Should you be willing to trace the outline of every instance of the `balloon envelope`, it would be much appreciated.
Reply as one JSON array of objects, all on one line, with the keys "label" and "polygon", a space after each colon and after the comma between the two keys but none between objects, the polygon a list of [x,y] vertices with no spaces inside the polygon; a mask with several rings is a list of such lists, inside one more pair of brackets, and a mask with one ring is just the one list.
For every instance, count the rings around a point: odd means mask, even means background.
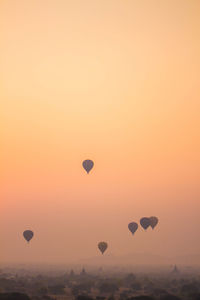
[{"label": "balloon envelope", "polygon": [[27,242],[29,242],[33,237],[34,233],[30,230],[27,230],[23,232],[23,235]]},{"label": "balloon envelope", "polygon": [[158,218],[154,216],[150,217],[150,225],[152,228],[153,230],[155,227],[158,223]]},{"label": "balloon envelope", "polygon": [[84,169],[85,169],[87,173],[89,173],[93,167],[94,166],[94,162],[91,160],[84,160],[82,164]]},{"label": "balloon envelope", "polygon": [[142,227],[146,230],[150,225],[150,218],[144,217],[142,219],[141,217],[140,223]]},{"label": "balloon envelope", "polygon": [[104,253],[108,246],[109,245],[105,242],[99,242],[98,247],[102,254]]},{"label": "balloon envelope", "polygon": [[128,224],[128,227],[132,234],[136,233],[135,232],[138,228],[138,224],[136,222],[132,222]]}]

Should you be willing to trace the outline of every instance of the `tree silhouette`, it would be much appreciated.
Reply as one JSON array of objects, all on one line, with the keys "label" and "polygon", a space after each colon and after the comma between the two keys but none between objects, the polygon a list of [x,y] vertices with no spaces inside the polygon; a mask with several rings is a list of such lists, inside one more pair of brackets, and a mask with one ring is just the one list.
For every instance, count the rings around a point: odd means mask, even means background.
[{"label": "tree silhouette", "polygon": [[25,294],[21,293],[1,293],[0,296],[0,300],[30,300],[29,296]]}]

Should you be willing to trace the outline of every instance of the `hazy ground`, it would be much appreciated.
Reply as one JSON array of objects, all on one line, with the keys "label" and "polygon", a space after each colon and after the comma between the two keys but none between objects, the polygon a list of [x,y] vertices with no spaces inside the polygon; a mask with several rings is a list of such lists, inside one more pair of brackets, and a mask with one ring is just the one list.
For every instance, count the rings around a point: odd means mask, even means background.
[{"label": "hazy ground", "polygon": [[[110,266],[88,266],[84,268],[79,265],[69,266],[59,265],[27,266],[29,265],[7,266],[3,265],[0,270],[0,299],[21,299],[27,300],[26,295],[31,299],[43,300],[52,299],[75,299],[86,300],[90,298],[97,299],[118,299],[122,300],[129,299],[160,299],[165,300],[176,299],[195,300],[200,299],[200,268],[196,267],[182,266],[169,266],[169,265],[157,267],[132,266],[120,267],[116,265]],[[10,293],[20,293],[25,295],[14,294]]]}]

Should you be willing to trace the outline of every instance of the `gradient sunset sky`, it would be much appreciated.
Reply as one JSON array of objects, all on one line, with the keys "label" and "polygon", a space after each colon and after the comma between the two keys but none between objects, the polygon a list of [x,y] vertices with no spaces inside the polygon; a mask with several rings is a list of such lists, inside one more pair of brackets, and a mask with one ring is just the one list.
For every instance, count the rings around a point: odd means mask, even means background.
[{"label": "gradient sunset sky", "polygon": [[[110,244],[106,254],[121,255],[132,253],[145,252],[167,256],[183,254],[198,254],[200,250],[199,230],[200,226],[200,0],[100,0],[29,0],[0,0],[0,37],[1,51],[0,55],[1,143],[1,186],[0,237],[1,247],[0,262],[44,261],[65,262],[100,255],[96,244],[102,240]],[[160,221],[155,230],[145,232],[140,227],[133,238],[128,230],[128,223],[132,221],[138,222],[141,216],[157,216]],[[82,167],[82,161],[88,158],[94,160],[95,166],[88,176]],[[28,248],[22,234],[25,229],[33,229],[35,236]]]}]

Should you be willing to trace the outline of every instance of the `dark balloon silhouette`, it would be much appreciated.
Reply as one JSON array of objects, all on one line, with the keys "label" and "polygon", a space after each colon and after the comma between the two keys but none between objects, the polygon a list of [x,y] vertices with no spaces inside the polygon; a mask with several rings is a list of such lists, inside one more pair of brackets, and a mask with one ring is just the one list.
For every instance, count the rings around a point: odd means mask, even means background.
[{"label": "dark balloon silhouette", "polygon": [[151,224],[150,222],[150,218],[144,217],[142,219],[141,217],[140,223],[142,227],[146,230]]},{"label": "dark balloon silhouette", "polygon": [[30,230],[27,230],[23,232],[23,235],[27,242],[29,242],[33,237],[34,233]]},{"label": "dark balloon silhouette", "polygon": [[157,217],[153,216],[149,218],[150,220],[150,225],[152,228],[153,230],[155,228],[158,223],[158,221],[159,221]]},{"label": "dark balloon silhouette", "polygon": [[128,227],[132,234],[134,234],[138,228],[138,224],[136,222],[132,222],[128,224]]},{"label": "dark balloon silhouette", "polygon": [[105,242],[99,242],[98,247],[102,254],[105,252],[108,246],[109,245]]},{"label": "dark balloon silhouette", "polygon": [[91,160],[84,160],[82,164],[84,169],[85,169],[87,173],[89,173],[93,167],[94,166],[94,162]]}]

